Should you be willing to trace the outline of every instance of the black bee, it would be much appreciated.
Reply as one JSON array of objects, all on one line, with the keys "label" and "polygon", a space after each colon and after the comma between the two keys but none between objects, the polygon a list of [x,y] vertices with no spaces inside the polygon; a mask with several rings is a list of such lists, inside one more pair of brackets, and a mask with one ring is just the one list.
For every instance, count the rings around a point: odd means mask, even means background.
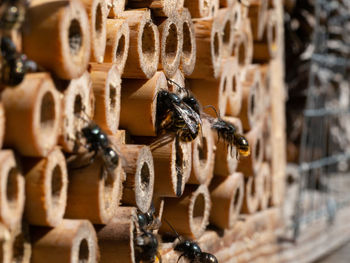
[{"label": "black bee", "polygon": [[23,54],[17,52],[16,47],[10,38],[2,37],[1,42],[0,48],[1,48],[2,61],[0,77],[1,84],[9,86],[15,86],[19,84],[23,81],[24,77],[27,72],[33,72],[37,70],[37,66],[36,63],[30,60]]},{"label": "black bee", "polygon": [[151,232],[160,227],[160,221],[154,216],[155,210],[153,204],[149,211],[145,213],[138,211],[137,216],[137,220],[139,228],[139,234],[136,233],[134,244],[135,250],[135,256],[136,262],[155,262],[157,259],[160,263],[162,262],[161,257],[158,251],[158,247],[159,243],[156,235]]},{"label": "black bee", "polygon": [[177,232],[167,220],[165,219],[166,222],[174,232],[176,235],[180,242],[175,246],[174,250],[182,253],[179,258],[177,262],[183,257],[187,258],[190,262],[191,263],[218,263],[218,261],[216,257],[212,254],[208,253],[202,251],[199,245],[195,242],[191,240],[183,240]]},{"label": "black bee", "polygon": [[1,30],[7,30],[7,31],[19,29],[22,25],[24,21],[27,4],[25,0],[3,0],[0,7],[0,26]]},{"label": "black bee", "polygon": [[231,148],[232,151],[232,147],[235,146],[237,150],[237,154],[236,156],[238,160],[239,155],[246,157],[250,155],[250,147],[247,139],[242,135],[237,132],[237,128],[231,123],[220,118],[215,108],[211,106],[207,106],[207,107],[211,107],[215,112],[217,116],[218,117],[214,119],[208,115],[205,115],[207,119],[211,122],[211,128],[215,130],[217,132],[219,139],[222,138],[229,145],[227,146]]}]

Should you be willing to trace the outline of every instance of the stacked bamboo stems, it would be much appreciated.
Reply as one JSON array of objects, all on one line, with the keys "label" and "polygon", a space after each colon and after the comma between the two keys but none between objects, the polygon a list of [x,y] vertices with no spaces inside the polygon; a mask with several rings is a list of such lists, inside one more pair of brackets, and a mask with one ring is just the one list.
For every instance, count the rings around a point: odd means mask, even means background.
[{"label": "stacked bamboo stems", "polygon": [[[129,1],[125,10],[125,1],[70,0],[57,7],[51,0],[35,0],[29,5],[27,29],[23,29],[23,51],[49,73],[28,73],[23,83],[14,89],[5,88],[0,106],[0,144],[15,149],[20,157],[18,161],[11,150],[0,150],[0,161],[6,181],[1,183],[1,192],[8,195],[0,205],[0,223],[5,226],[0,236],[5,241],[20,235],[31,234],[31,243],[22,262],[43,262],[50,258],[54,262],[134,262],[134,245],[137,209],[146,213],[153,202],[158,220],[167,219],[180,235],[194,239],[206,236],[207,225],[238,231],[241,214],[253,214],[280,202],[278,192],[271,199],[271,191],[276,191],[276,148],[282,148],[273,143],[277,123],[274,115],[273,78],[270,73],[272,60],[280,60],[280,27],[276,10],[263,1],[251,0],[248,7],[237,1],[165,1]],[[157,133],[156,126],[157,93],[162,90],[184,92],[166,82],[167,77],[183,87],[189,88],[203,106],[212,105],[217,109],[221,117],[235,125],[239,133],[244,134],[250,143],[251,153],[250,157],[237,159],[235,146],[232,151],[210,126],[210,122],[204,118],[200,135],[191,143],[182,143],[175,139],[152,152],[147,145],[154,140]],[[98,124],[109,137],[110,142],[120,156],[119,164],[111,172],[102,154],[92,159],[81,129],[92,123]],[[240,234],[257,242],[242,254],[243,258],[260,244],[274,243],[269,230],[255,227],[249,235],[247,229]],[[76,169],[69,167],[71,157],[84,156],[78,163],[89,163]],[[164,220],[159,233],[173,232]],[[26,224],[30,224],[30,231],[26,233],[21,225],[22,214]],[[13,249],[9,245],[5,256],[10,260],[13,256]],[[50,14],[50,19],[40,13],[46,11]],[[203,249],[216,250],[204,244]],[[253,235],[265,231],[265,236]],[[216,117],[213,113],[206,109],[206,113]]]}]

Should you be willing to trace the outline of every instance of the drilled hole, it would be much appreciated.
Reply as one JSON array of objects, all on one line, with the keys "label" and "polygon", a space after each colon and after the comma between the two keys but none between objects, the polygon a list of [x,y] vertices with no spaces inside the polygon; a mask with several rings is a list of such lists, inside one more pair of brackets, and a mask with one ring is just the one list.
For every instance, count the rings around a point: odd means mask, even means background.
[{"label": "drilled hole", "polygon": [[237,79],[235,74],[232,78],[232,92],[235,93],[237,92]]},{"label": "drilled hole", "polygon": [[177,29],[175,24],[171,24],[168,29],[168,34],[166,40],[165,52],[166,56],[166,62],[169,64],[171,64],[174,60],[176,56],[178,48],[178,40]]},{"label": "drilled hole", "polygon": [[250,109],[251,115],[254,115],[255,107],[255,96],[256,95],[252,94],[250,102]]},{"label": "drilled hole", "polygon": [[24,235],[21,233],[15,237],[15,240],[13,244],[13,258],[11,262],[15,263],[20,262],[24,261],[23,260],[25,249],[24,244],[25,242]]},{"label": "drilled hole", "polygon": [[224,78],[223,89],[223,93],[225,93],[227,88],[227,80],[225,76]]},{"label": "drilled hole", "polygon": [[188,24],[189,23],[184,23],[183,26],[183,54],[185,58],[186,59],[190,59],[191,54],[192,52],[192,48],[191,33],[190,28]]},{"label": "drilled hole", "polygon": [[15,168],[11,168],[9,172],[8,171],[7,181],[6,192],[6,196],[10,206],[16,206],[16,202],[18,198],[18,190],[19,192],[18,185],[18,177],[20,176],[18,170]]},{"label": "drilled hole", "polygon": [[125,35],[121,35],[120,39],[119,37],[116,53],[116,61],[119,62],[122,60],[125,50]]},{"label": "drilled hole", "polygon": [[235,12],[234,15],[234,22],[233,20],[235,26],[238,22],[238,12]]},{"label": "drilled hole", "polygon": [[68,37],[70,53],[73,55],[74,55],[78,54],[81,48],[82,44],[82,34],[80,24],[78,20],[74,19],[73,19],[70,24],[69,29],[69,37]]},{"label": "drilled hole", "polygon": [[59,203],[60,195],[62,190],[63,184],[62,172],[61,167],[57,164],[54,169],[52,173],[51,182],[51,191],[52,201],[53,205],[57,205]]},{"label": "drilled hole", "polygon": [[223,32],[223,43],[227,45],[228,43],[229,45],[231,34],[231,25],[229,19],[225,24],[225,26]]},{"label": "drilled hole", "polygon": [[260,153],[260,149],[261,145],[260,147],[261,142],[260,144],[260,139],[257,139],[257,141],[255,149],[255,158],[258,159]]},{"label": "drilled hole", "polygon": [[240,42],[238,48],[238,58],[239,64],[240,66],[244,66],[245,65],[246,57],[246,51],[245,47],[244,42]]},{"label": "drilled hole", "polygon": [[142,52],[146,62],[151,63],[155,55],[155,45],[154,47],[155,42],[155,38],[153,29],[151,23],[146,23],[143,29],[142,38]]},{"label": "drilled hole", "polygon": [[76,115],[80,115],[83,109],[82,101],[82,97],[79,95],[78,94],[75,98],[74,105],[74,114]]},{"label": "drilled hole", "polygon": [[289,186],[294,184],[295,182],[295,180],[293,176],[291,175],[287,175],[287,183]]},{"label": "drilled hole", "polygon": [[219,56],[219,35],[217,31],[214,36],[214,56],[217,57]]},{"label": "drilled hole", "polygon": [[101,4],[99,3],[96,8],[95,23],[95,30],[97,34],[100,34],[102,30],[102,19],[103,17]]},{"label": "drilled hole", "polygon": [[194,220],[196,224],[201,224],[202,221],[204,216],[205,208],[205,199],[203,194],[199,194],[196,199],[194,205],[193,216],[193,220]]},{"label": "drilled hole", "polygon": [[51,92],[46,92],[42,99],[41,106],[40,123],[41,129],[46,131],[49,133],[53,129],[55,118],[55,105],[53,96]]},{"label": "drilled hole", "polygon": [[79,263],[87,263],[89,258],[89,249],[87,240],[84,237],[81,242],[79,248]]},{"label": "drilled hole", "polygon": [[116,106],[116,101],[117,91],[116,87],[111,84],[109,86],[109,99],[110,107],[114,109]]},{"label": "drilled hole", "polygon": [[238,206],[240,194],[240,188],[236,188],[238,189],[235,191],[234,199],[233,200],[233,204],[235,208]]},{"label": "drilled hole", "polygon": [[141,181],[141,187],[142,191],[144,191],[149,187],[150,177],[150,173],[149,168],[147,164],[148,163],[144,163],[141,169],[141,175],[140,173]]},{"label": "drilled hole", "polygon": [[203,137],[201,146],[199,143],[197,146],[199,156],[199,160],[202,161],[206,161],[208,157],[207,158],[208,153],[208,149],[207,140],[205,137]]}]

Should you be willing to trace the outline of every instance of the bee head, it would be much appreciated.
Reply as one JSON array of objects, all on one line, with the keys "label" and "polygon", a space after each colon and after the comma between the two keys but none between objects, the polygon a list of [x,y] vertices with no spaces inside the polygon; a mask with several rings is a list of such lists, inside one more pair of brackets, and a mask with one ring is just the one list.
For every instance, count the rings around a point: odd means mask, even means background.
[{"label": "bee head", "polygon": [[245,157],[249,156],[250,154],[250,147],[248,141],[245,137],[241,135],[237,135],[235,139],[236,142],[235,143],[237,147],[239,154]]},{"label": "bee head", "polygon": [[200,114],[200,106],[198,102],[193,96],[188,96],[190,97],[184,97],[183,100],[188,106],[198,114]]}]

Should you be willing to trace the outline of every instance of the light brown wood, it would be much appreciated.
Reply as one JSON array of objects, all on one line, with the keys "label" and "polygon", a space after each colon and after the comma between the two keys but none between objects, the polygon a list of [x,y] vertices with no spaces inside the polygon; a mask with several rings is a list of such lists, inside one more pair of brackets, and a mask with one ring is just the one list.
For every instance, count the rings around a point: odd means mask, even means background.
[{"label": "light brown wood", "polygon": [[188,78],[203,79],[216,79],[220,76],[221,70],[222,46],[222,39],[221,37],[222,29],[219,21],[215,19],[193,19],[194,24],[196,41],[197,53],[196,62],[195,67],[193,72]]},{"label": "light brown wood", "polygon": [[110,10],[108,14],[108,18],[118,18],[125,9],[125,5],[128,0],[111,0],[110,6],[111,4]]},{"label": "light brown wood", "polygon": [[12,255],[12,250],[11,241],[11,237],[10,233],[6,227],[2,224],[0,224],[0,259],[1,259],[3,263],[11,263]]},{"label": "light brown wood", "polygon": [[263,109],[266,109],[271,108],[271,98],[272,94],[271,89],[271,73],[272,75],[270,64],[263,64],[259,66],[259,67],[261,74],[262,94],[265,94],[261,96],[261,102],[259,102],[263,105]]},{"label": "light brown wood", "polygon": [[154,193],[158,196],[169,197],[179,197],[183,192],[185,187],[185,183],[187,182],[190,176],[191,169],[192,163],[191,152],[191,143],[187,143],[179,142],[174,139],[173,141],[165,145],[154,150],[152,153],[154,161],[155,177]]},{"label": "light brown wood", "polygon": [[270,111],[267,111],[265,115],[264,117],[263,115],[263,131],[264,149],[264,160],[267,161],[271,161],[273,152],[272,151],[272,139],[271,135],[272,131],[272,120]]},{"label": "light brown wood", "polygon": [[260,174],[257,180],[261,180],[257,182],[257,183],[261,185],[261,192],[259,208],[261,210],[266,210],[268,206],[270,201],[271,195],[271,177],[272,179],[269,163],[265,162],[261,164],[261,168],[258,174]]},{"label": "light brown wood", "polygon": [[93,118],[94,110],[95,100],[92,88],[91,78],[89,73],[85,72],[81,77],[70,81],[67,88],[63,91],[62,106],[62,117],[60,134],[59,139],[59,143],[65,152],[81,152],[85,150],[84,143],[82,139],[81,132],[82,128],[88,125],[87,121]]},{"label": "light brown wood", "polygon": [[130,34],[129,51],[123,75],[124,78],[151,78],[156,73],[159,60],[160,49],[159,32],[157,27],[152,22],[149,10],[141,9],[137,10],[132,10],[124,11],[120,16],[120,18],[124,19],[128,22],[130,30]]},{"label": "light brown wood", "polygon": [[62,221],[62,223],[54,228],[31,227],[32,245],[32,255],[31,262],[36,263],[46,263],[49,258],[52,263],[66,262],[77,263],[82,262],[91,263],[98,262],[99,253],[97,243],[96,233],[91,223],[87,220],[66,220],[68,219]]},{"label": "light brown wood", "polygon": [[59,133],[60,117],[61,107],[59,93],[55,90],[54,85],[49,75],[45,73],[34,73],[32,74],[27,74],[23,82],[15,89],[6,89],[2,94],[2,101],[5,108],[6,127],[4,144],[8,147],[13,147],[22,154],[28,156],[46,156],[53,148],[56,145]]},{"label": "light brown wood", "polygon": [[[157,219],[159,223],[160,221],[161,223],[163,214],[164,208],[164,202],[165,204],[164,198],[160,197],[154,197],[153,202],[153,203],[155,210],[154,217],[155,215],[156,221]],[[153,230],[153,233],[158,234],[159,228]]]},{"label": "light brown wood", "polygon": [[222,54],[221,54],[223,58],[229,57],[232,53],[233,44],[236,31],[235,29],[236,25],[234,20],[238,18],[234,16],[234,9],[232,8],[222,8],[218,10],[216,19],[220,21],[221,27],[222,49]]},{"label": "light brown wood", "polygon": [[156,17],[168,17],[170,16],[178,10],[182,8],[184,4],[184,0],[129,0],[128,2],[128,6],[132,8],[146,8],[146,7],[150,8]]},{"label": "light brown wood", "polygon": [[242,18],[241,21],[240,26],[233,42],[232,52],[232,56],[236,56],[239,66],[242,67],[246,66],[252,63],[253,55],[253,39],[250,24],[250,20],[247,18]]},{"label": "light brown wood", "polygon": [[256,212],[258,210],[260,198],[261,194],[259,189],[261,189],[259,183],[258,175],[254,175],[256,176],[251,176],[247,178],[245,178],[245,188],[243,201],[241,213],[246,214],[252,214]]},{"label": "light brown wood", "polygon": [[2,148],[4,136],[5,130],[5,116],[4,107],[2,102],[0,102],[0,149]]},{"label": "light brown wood", "polygon": [[62,221],[66,206],[67,196],[68,177],[66,164],[64,155],[57,147],[44,159],[34,161],[31,169],[25,174],[25,190],[26,194],[25,211],[25,218],[27,222],[34,225],[49,226],[57,226]]},{"label": "light brown wood", "polygon": [[244,181],[242,173],[234,173],[227,177],[223,177],[215,176],[209,188],[212,202],[212,211],[210,214],[210,222],[215,225],[222,229],[231,228],[235,225],[242,205],[244,193]]},{"label": "light brown wood", "polygon": [[211,129],[211,125],[208,120],[204,119],[202,121],[201,134],[193,141],[192,146],[192,164],[191,175],[189,179],[188,183],[193,184],[204,184],[209,185],[213,176],[215,156],[215,148],[214,135]]},{"label": "light brown wood", "polygon": [[106,51],[105,49],[104,63],[111,63],[115,64],[119,73],[121,74],[123,73],[127,57],[129,50],[129,46],[130,32],[128,23],[123,19],[107,19],[107,23],[106,25],[107,29]]},{"label": "light brown wood", "polygon": [[253,37],[254,40],[261,40],[266,29],[266,27],[267,21],[271,19],[268,14],[268,2],[270,1],[264,0],[251,0],[250,3],[248,11],[248,17],[250,18]]},{"label": "light brown wood", "polygon": [[104,226],[96,226],[96,229],[101,256],[100,263],[117,262],[128,262],[135,263],[134,250],[134,233],[135,225],[134,221],[136,217],[137,212],[135,207],[119,207],[115,216]]},{"label": "light brown wood", "polygon": [[24,179],[17,167],[16,161],[13,152],[10,150],[1,150],[0,153],[0,214],[0,222],[10,229],[14,229],[18,227],[21,223],[22,215],[24,207]]},{"label": "light brown wood", "polygon": [[59,77],[65,79],[79,78],[84,72],[88,64],[90,53],[90,35],[88,18],[83,6],[79,1],[71,1],[33,0],[30,4],[29,8],[26,14],[27,20],[24,26],[23,43],[23,51],[28,57],[36,62],[41,66],[53,72]]},{"label": "light brown wood", "polygon": [[[32,250],[30,237],[29,232],[29,225],[25,222],[23,222],[22,225],[11,231],[10,235],[9,246],[11,246],[12,252],[12,259],[7,262],[25,263],[29,263],[31,258]],[[2,261],[5,262],[7,261]]]},{"label": "light brown wood", "polygon": [[120,127],[129,131],[132,135],[147,136],[156,136],[156,126],[155,128],[156,121],[157,93],[161,90],[167,90],[167,82],[163,72],[159,71],[149,80],[139,80],[123,79],[123,87],[121,93]]},{"label": "light brown wood", "polygon": [[165,75],[168,77],[172,77],[176,72],[177,69],[179,68],[182,51],[183,43],[183,34],[182,19],[180,15],[176,12],[175,12],[161,23],[158,27],[159,32],[160,44],[160,63],[158,68],[163,70]]},{"label": "light brown wood", "polygon": [[109,134],[116,134],[118,129],[119,123],[121,92],[121,76],[117,69],[117,65],[113,65],[106,71],[102,70],[99,68],[93,65],[91,72],[92,88],[94,93],[95,99],[95,107],[94,120],[103,130]]},{"label": "light brown wood", "polygon": [[103,62],[106,44],[106,24],[108,12],[107,5],[105,0],[81,0],[81,1],[85,8],[88,15],[89,23],[90,24],[91,52],[90,61],[101,63]]},{"label": "light brown wood", "polygon": [[252,130],[245,134],[246,139],[247,139],[250,146],[250,150],[251,152],[249,156],[244,158],[241,158],[238,165],[237,170],[243,173],[246,177],[253,176],[261,169],[262,161],[263,163],[264,149],[264,143],[262,131],[262,122],[258,122],[260,123],[256,123]]},{"label": "light brown wood", "polygon": [[123,165],[123,169],[126,175],[126,179],[123,186],[123,191],[122,202],[123,204],[136,206],[141,212],[146,213],[151,205],[153,196],[154,182],[154,174],[155,174],[153,161],[151,152],[148,146],[140,145],[136,145],[127,144],[118,146],[121,153],[125,160]]},{"label": "light brown wood", "polygon": [[206,17],[210,16],[210,12],[211,12],[210,8],[212,0],[185,0],[184,2],[184,6],[190,11],[192,18]]},{"label": "light brown wood", "polygon": [[[228,176],[232,174],[236,171],[238,163],[239,163],[236,157],[237,152],[236,147],[232,147],[232,150],[223,139],[219,139],[217,134],[213,130],[215,140],[216,148],[214,172],[215,175],[226,176]],[[242,124],[240,120],[240,119],[232,117],[224,117],[224,119],[232,124],[237,128],[237,132],[241,134],[242,132]]]},{"label": "light brown wood", "polygon": [[[119,165],[113,171],[108,167],[107,167],[105,162],[99,155],[90,166],[85,167],[73,169],[69,171],[68,197],[67,202],[67,206],[64,218],[81,219],[88,219],[95,224],[106,224],[114,215],[117,207],[118,207],[121,196],[121,188],[122,180],[124,179],[122,171],[122,160],[120,159]],[[89,161],[88,157],[80,166],[86,165]]]},{"label": "light brown wood", "polygon": [[197,49],[196,45],[195,36],[194,26],[192,20],[191,15],[188,9],[187,8],[183,8],[180,12],[180,13],[182,20],[183,39],[183,43],[181,57],[180,67],[184,74],[184,75],[188,76],[191,75],[194,69],[196,61],[196,57]]},{"label": "light brown wood", "polygon": [[[209,216],[211,208],[210,194],[207,187],[205,185],[195,186],[188,185],[180,198],[165,198],[163,214],[163,218],[169,222],[180,235],[198,239],[204,232],[209,222]],[[162,224],[159,232],[163,233],[167,232],[172,234],[172,230],[168,224]]]},{"label": "light brown wood", "polygon": [[236,116],[240,113],[242,105],[242,84],[240,80],[240,70],[238,66],[238,62],[236,58],[234,57],[230,57],[225,60],[225,64],[223,66],[223,71],[225,71],[224,75],[227,76],[226,78],[229,83],[228,86],[231,89],[226,89],[227,95],[227,100],[228,100],[226,109],[225,114],[229,116]]}]

